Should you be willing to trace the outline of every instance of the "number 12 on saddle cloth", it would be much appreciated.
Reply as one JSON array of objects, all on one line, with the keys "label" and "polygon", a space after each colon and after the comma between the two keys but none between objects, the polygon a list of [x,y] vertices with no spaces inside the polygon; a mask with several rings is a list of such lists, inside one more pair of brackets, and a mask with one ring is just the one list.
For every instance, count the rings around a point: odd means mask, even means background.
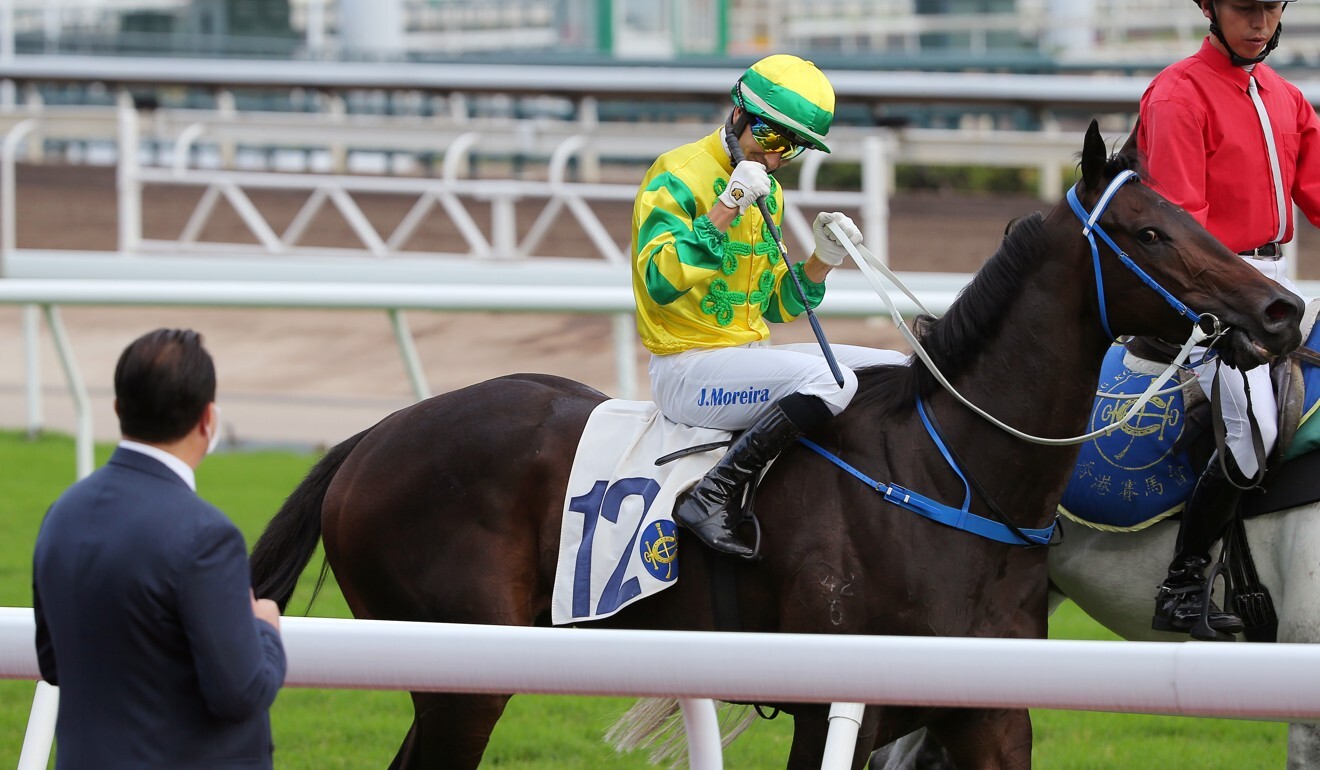
[{"label": "number 12 on saddle cloth", "polygon": [[673,585],[679,574],[678,541],[672,515],[676,496],[707,473],[727,447],[691,454],[657,466],[656,459],[696,446],[726,442],[731,435],[725,431],[679,425],[663,418],[653,402],[607,400],[594,409],[581,436],[570,474],[564,505],[556,576],[552,596],[552,624],[563,625],[609,617],[633,602]]}]

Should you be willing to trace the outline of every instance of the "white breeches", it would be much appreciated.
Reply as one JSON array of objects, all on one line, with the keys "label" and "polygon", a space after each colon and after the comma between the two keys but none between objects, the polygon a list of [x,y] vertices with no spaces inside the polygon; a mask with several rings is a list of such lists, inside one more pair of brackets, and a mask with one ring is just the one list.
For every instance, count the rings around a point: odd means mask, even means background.
[{"label": "white breeches", "polygon": [[[1241,472],[1248,477],[1255,476],[1259,468],[1252,440],[1248,412],[1254,415],[1260,430],[1264,451],[1267,455],[1273,449],[1278,433],[1277,413],[1278,409],[1269,365],[1265,365],[1243,372],[1228,366],[1221,367],[1217,358],[1197,368],[1198,379],[1207,398],[1211,398],[1213,377],[1217,370],[1220,374],[1220,387],[1219,398],[1226,431],[1225,442]],[[1295,294],[1303,296],[1287,275],[1287,259],[1272,261],[1246,259],[1247,263]],[[1249,400],[1244,380],[1250,388]],[[1197,348],[1199,354],[1205,350]]]},{"label": "white breeches", "polygon": [[837,384],[819,346],[814,343],[796,343],[776,346],[754,345],[735,347],[694,349],[671,355],[652,355],[649,368],[653,397],[662,413],[671,420],[682,424],[728,430],[741,430],[750,426],[781,398],[797,392],[820,397],[835,416],[843,410],[857,392],[857,380],[854,369],[877,365],[903,363],[908,356],[897,351],[847,345],[831,345],[845,380],[842,388]]}]

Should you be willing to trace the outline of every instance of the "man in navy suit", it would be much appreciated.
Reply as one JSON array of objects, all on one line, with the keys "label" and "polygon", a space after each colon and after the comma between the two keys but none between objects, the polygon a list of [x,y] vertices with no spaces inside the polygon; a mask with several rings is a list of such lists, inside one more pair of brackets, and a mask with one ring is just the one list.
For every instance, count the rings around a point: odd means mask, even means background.
[{"label": "man in navy suit", "polygon": [[56,737],[56,770],[135,768],[271,768],[273,751],[268,710],[284,680],[286,661],[279,633],[279,610],[272,601],[253,599],[244,537],[222,512],[196,496],[194,470],[214,445],[219,429],[214,366],[196,331],[160,329],[140,337],[124,350],[115,369],[115,407],[123,439],[106,466],[69,488],[48,511],[35,544],[33,585],[37,652],[43,679],[61,688]]}]

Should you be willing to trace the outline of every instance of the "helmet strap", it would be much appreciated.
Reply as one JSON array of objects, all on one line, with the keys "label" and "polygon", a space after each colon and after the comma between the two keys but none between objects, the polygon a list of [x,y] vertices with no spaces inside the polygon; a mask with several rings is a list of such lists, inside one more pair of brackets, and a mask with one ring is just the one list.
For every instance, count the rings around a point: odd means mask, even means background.
[{"label": "helmet strap", "polygon": [[[1275,32],[1259,55],[1254,58],[1247,58],[1240,55],[1230,46],[1217,22],[1217,11],[1215,1],[1210,2],[1211,18],[1210,31],[1221,43],[1228,52],[1233,65],[1240,67],[1260,63],[1276,48],[1279,42],[1283,26],[1280,21]],[[1282,6],[1286,10],[1287,2]]]}]

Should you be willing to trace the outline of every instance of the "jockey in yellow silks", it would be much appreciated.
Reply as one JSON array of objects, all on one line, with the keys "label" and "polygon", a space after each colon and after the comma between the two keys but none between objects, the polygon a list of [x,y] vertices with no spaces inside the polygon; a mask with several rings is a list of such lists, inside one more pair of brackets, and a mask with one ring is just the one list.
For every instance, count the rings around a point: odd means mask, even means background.
[{"label": "jockey in yellow silks", "polygon": [[[770,175],[807,149],[830,152],[824,141],[834,118],[835,95],[828,79],[814,64],[792,55],[774,55],[754,63],[732,87],[733,108],[727,124],[704,138],[661,155],[646,173],[635,201],[632,226],[633,283],[640,336],[652,355],[649,368],[653,397],[665,417],[681,424],[745,431],[716,466],[677,502],[674,520],[715,550],[746,557],[754,553],[732,532],[728,508],[735,495],[784,448],[842,411],[857,391],[856,367],[904,362],[904,354],[855,346],[833,347],[845,381],[838,385],[819,347],[813,344],[771,346],[768,323],[789,322],[823,299],[827,273],[842,262],[847,251],[828,228],[834,222],[853,244],[862,244],[862,235],[850,218],[839,212],[820,213],[813,225],[815,248],[810,258],[789,266],[769,231],[783,220],[783,190]],[[727,143],[732,135],[745,158],[735,165]],[[768,224],[754,202],[763,197],[773,222]],[[788,271],[795,270],[805,296],[799,296]]]}]

